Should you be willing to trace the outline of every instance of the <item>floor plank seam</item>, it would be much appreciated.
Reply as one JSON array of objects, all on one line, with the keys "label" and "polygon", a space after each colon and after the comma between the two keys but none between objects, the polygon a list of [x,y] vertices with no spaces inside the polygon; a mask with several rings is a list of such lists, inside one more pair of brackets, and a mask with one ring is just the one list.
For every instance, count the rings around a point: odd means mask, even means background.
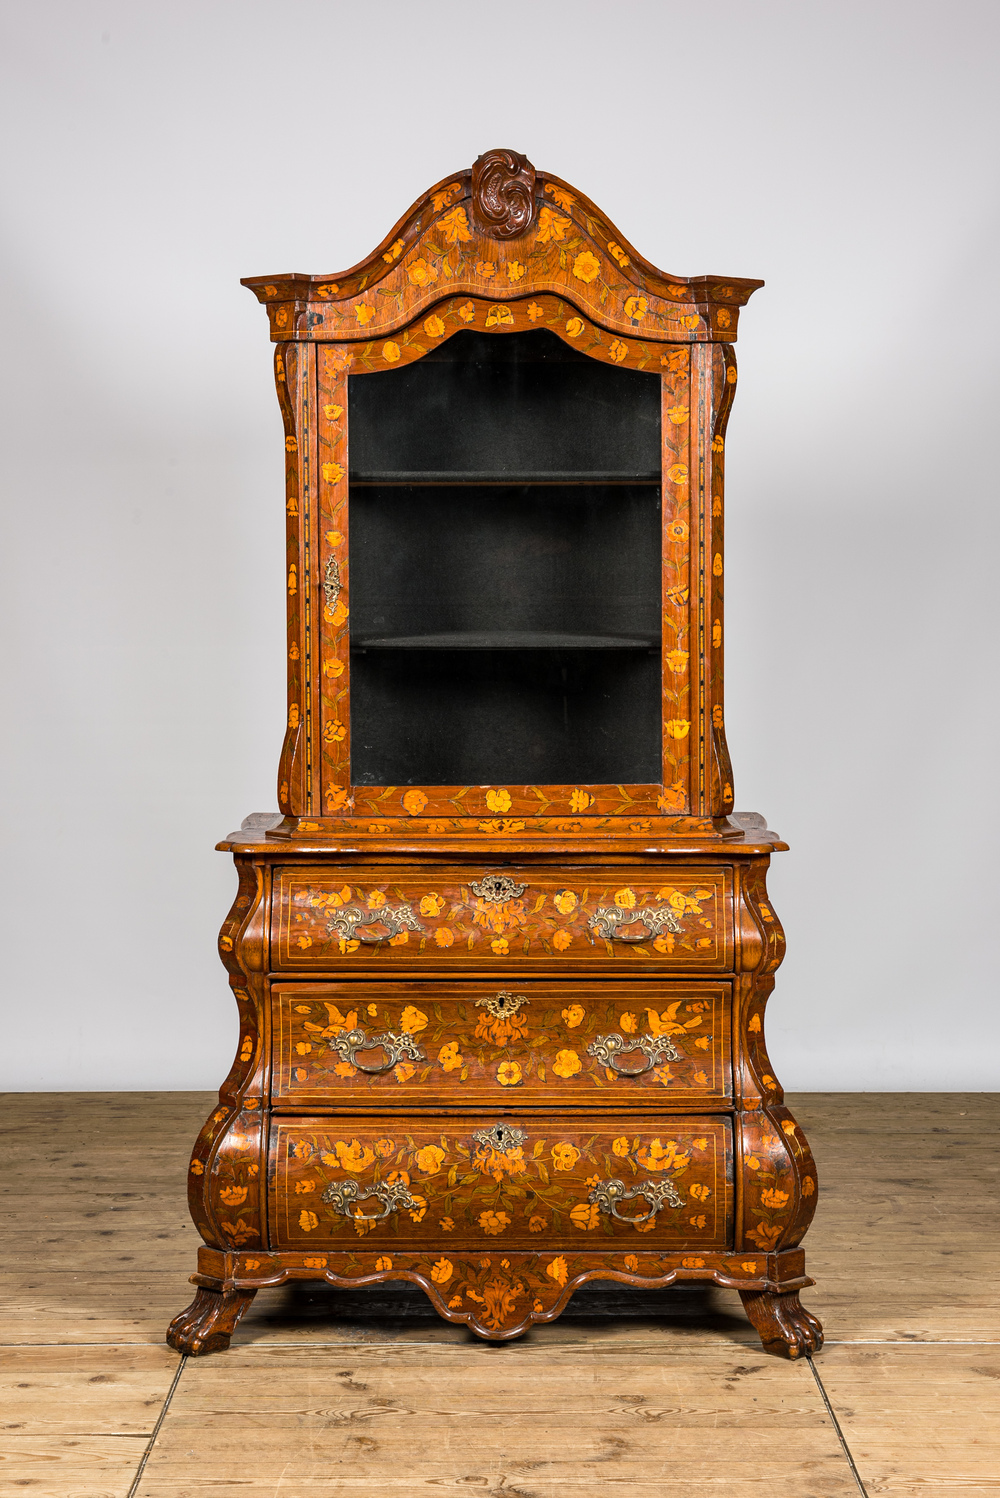
[{"label": "floor plank seam", "polygon": [[846,1459],[853,1475],[862,1498],[868,1498],[868,1495],[838,1419],[826,1391],[812,1356],[807,1354],[807,1360],[810,1366],[816,1385],[837,1435]]},{"label": "floor plank seam", "polygon": [[[371,1348],[402,1347],[453,1353],[475,1350],[476,1342],[392,1342],[321,1342],[311,1338],[294,1338],[284,1343],[266,1338],[258,1342],[233,1342],[232,1351],[268,1351],[272,1348],[304,1350],[319,1347],[346,1348],[355,1351]],[[828,1337],[823,1340],[823,1347],[1000,1347],[1000,1339],[986,1338],[955,1339],[931,1338],[908,1338],[904,1341],[882,1341],[878,1338],[860,1338],[844,1341]],[[81,1348],[90,1347],[159,1347],[159,1342],[0,1342],[0,1352],[47,1347]],[[577,1353],[583,1347],[594,1347],[590,1342],[581,1341],[570,1344],[540,1344],[519,1348],[520,1353]],[[697,1342],[698,1350],[737,1351],[747,1347],[747,1342]],[[629,1342],[629,1350],[662,1353],[669,1349],[660,1341]],[[688,1348],[671,1348],[679,1354]]]},{"label": "floor plank seam", "polygon": [[894,1339],[835,1339],[824,1337],[824,1347],[841,1346],[875,1346],[900,1348],[910,1346],[941,1346],[984,1347],[1000,1345],[1000,1339],[979,1339],[908,1338]]},{"label": "floor plank seam", "polygon": [[[370,1348],[402,1347],[453,1353],[475,1350],[477,1342],[425,1342],[411,1341],[397,1342],[319,1341],[315,1338],[291,1338],[284,1343],[273,1338],[264,1338],[257,1342],[234,1342],[233,1351],[270,1350],[274,1348],[295,1348],[300,1351],[316,1347],[350,1348],[353,1352]],[[822,1347],[1000,1347],[1000,1338],[878,1338],[874,1335],[840,1339],[825,1336]],[[0,1342],[0,1353],[36,1347],[63,1347],[68,1349],[90,1347],[159,1347],[160,1342]],[[577,1353],[583,1347],[591,1348],[595,1344],[582,1340],[571,1344],[547,1344],[541,1342],[518,1349],[523,1353]],[[695,1348],[736,1351],[747,1347],[747,1342],[696,1342]],[[630,1351],[667,1351],[663,1342],[652,1339],[647,1342],[629,1342]],[[679,1347],[672,1350],[680,1353],[688,1349]]]},{"label": "floor plank seam", "polygon": [[144,1451],[141,1456],[135,1476],[128,1490],[126,1498],[135,1498],[140,1483],[146,1466],[155,1444],[181,1377],[188,1361],[188,1357],[183,1355],[179,1359],[179,1363]]}]

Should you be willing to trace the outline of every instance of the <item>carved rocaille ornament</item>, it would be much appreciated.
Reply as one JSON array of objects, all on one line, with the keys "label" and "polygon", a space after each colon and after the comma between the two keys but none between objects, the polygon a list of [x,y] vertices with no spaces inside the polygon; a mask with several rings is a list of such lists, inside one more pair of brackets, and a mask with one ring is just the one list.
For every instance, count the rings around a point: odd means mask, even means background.
[{"label": "carved rocaille ornament", "polygon": [[535,169],[523,154],[507,150],[492,150],[480,156],[472,167],[472,207],[477,226],[483,233],[500,240],[513,239],[523,234],[531,225],[535,211]]}]

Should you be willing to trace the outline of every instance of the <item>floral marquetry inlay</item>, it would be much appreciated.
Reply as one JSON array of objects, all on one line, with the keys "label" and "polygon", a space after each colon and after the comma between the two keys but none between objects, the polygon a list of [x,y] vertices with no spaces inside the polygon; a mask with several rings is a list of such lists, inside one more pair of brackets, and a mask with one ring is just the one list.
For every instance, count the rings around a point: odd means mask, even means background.
[{"label": "floral marquetry inlay", "polygon": [[642,322],[654,338],[680,340],[734,338],[739,308],[761,282],[731,278],[726,282],[665,276],[644,259],[585,196],[555,179],[537,173],[525,157],[511,151],[491,151],[415,204],[370,259],[345,276],[250,278],[244,281],[268,307],[277,333],[294,326],[297,337],[325,340],[389,335],[416,316],[425,316],[448,291],[498,297],[523,278],[535,289],[569,294],[581,310],[624,336]]}]

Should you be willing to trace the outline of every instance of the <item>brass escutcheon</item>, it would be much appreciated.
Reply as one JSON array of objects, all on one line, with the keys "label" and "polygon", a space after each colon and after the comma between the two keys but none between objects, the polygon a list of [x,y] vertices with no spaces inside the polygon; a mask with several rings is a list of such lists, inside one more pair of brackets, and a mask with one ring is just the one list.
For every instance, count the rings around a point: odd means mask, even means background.
[{"label": "brass escutcheon", "polygon": [[341,592],[341,579],[338,561],[334,556],[330,556],[326,564],[323,584],[326,607],[331,610],[335,608]]},{"label": "brass escutcheon", "polygon": [[472,1136],[473,1140],[491,1149],[504,1154],[523,1145],[527,1136],[524,1130],[502,1121],[483,1129],[473,1131]]},{"label": "brass escutcheon", "polygon": [[489,903],[503,904],[512,899],[520,897],[528,886],[524,884],[519,884],[507,876],[489,875],[478,881],[470,881],[470,888],[479,898]]},{"label": "brass escutcheon", "polygon": [[522,1005],[526,1005],[530,1002],[525,995],[518,995],[505,991],[500,991],[495,995],[484,997],[476,1001],[476,1007],[486,1007],[489,1014],[495,1018],[505,1018],[516,1013]]}]

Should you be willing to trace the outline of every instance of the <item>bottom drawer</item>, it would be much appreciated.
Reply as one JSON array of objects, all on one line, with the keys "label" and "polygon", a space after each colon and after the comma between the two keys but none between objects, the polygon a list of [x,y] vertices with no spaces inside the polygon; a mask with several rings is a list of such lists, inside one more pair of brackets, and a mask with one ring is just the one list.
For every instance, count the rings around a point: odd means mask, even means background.
[{"label": "bottom drawer", "polygon": [[529,1249],[623,1238],[650,1250],[728,1247],[732,1236],[732,1129],[728,1117],[668,1115],[632,1120],[493,1116],[461,1119],[275,1118],[271,1122],[269,1176],[272,1248],[349,1248],[365,1238],[368,1251],[380,1243],[418,1250],[426,1244]]}]

